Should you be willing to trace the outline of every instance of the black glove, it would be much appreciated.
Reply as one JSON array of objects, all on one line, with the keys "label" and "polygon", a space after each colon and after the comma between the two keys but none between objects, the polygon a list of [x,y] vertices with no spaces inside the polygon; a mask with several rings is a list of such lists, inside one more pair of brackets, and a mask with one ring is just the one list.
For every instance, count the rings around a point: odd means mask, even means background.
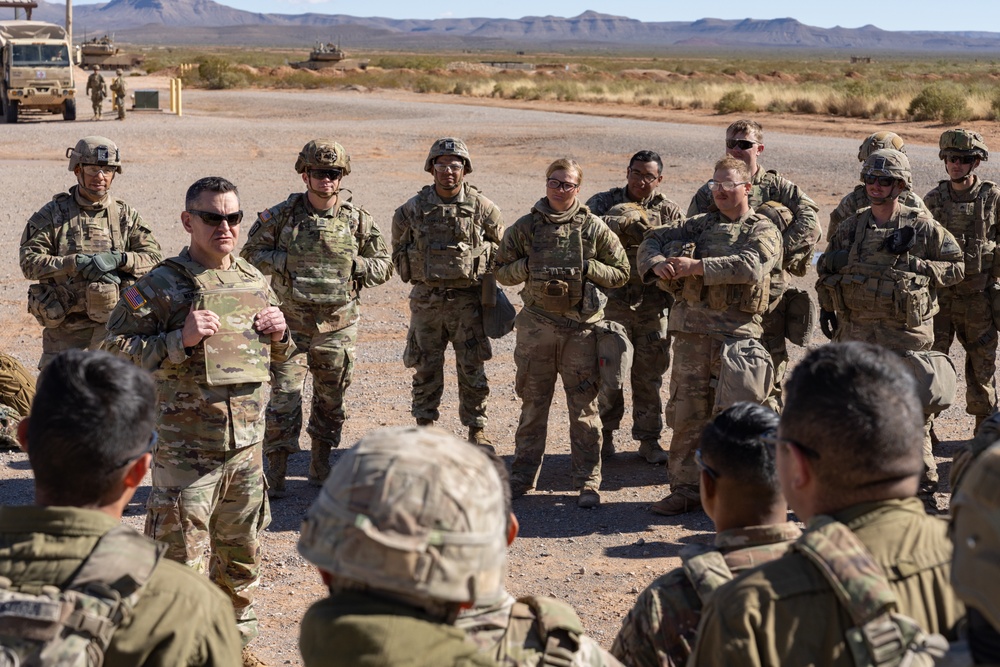
[{"label": "black glove", "polygon": [[833,340],[835,332],[837,331],[839,325],[837,316],[835,312],[821,309],[820,312],[820,326],[822,333],[826,336],[828,340]]},{"label": "black glove", "polygon": [[[92,255],[80,254],[76,256],[77,271],[86,281],[95,282],[101,280],[105,275],[113,272],[123,263],[124,257],[124,253],[118,252],[103,252]],[[107,282],[120,282],[118,281],[104,281]]]},{"label": "black glove", "polygon": [[907,252],[914,247],[915,243],[916,235],[914,228],[909,226],[903,226],[894,231],[893,233],[886,237],[883,243],[883,248],[891,253],[899,255]]}]

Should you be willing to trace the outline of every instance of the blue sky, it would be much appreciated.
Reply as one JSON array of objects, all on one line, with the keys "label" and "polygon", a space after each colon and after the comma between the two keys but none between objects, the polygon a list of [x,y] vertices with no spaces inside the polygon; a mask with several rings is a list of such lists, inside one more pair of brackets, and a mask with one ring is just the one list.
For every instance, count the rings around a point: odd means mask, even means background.
[{"label": "blue sky", "polygon": [[[669,0],[636,0],[629,2],[602,0],[507,0],[498,5],[447,0],[423,0],[419,2],[392,0],[363,3],[323,0],[222,0],[222,4],[248,11],[297,14],[308,12],[401,18],[489,17],[516,18],[532,15],[576,16],[586,9],[650,21],[691,21],[706,17],[729,19],[755,18],[760,19],[792,17],[806,24],[822,27],[840,26],[853,28],[871,24],[887,30],[976,30],[1000,32],[1000,3],[996,0],[969,0],[956,6],[939,0],[833,0],[770,0],[763,2],[720,0],[704,3]],[[91,4],[107,0],[74,0],[74,5]]]}]

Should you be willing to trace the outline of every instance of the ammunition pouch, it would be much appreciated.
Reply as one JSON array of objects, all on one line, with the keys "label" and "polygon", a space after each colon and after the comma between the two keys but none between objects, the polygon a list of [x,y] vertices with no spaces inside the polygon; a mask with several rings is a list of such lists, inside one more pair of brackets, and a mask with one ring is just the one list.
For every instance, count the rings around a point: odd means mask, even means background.
[{"label": "ammunition pouch", "polygon": [[769,393],[773,385],[775,373],[771,357],[760,341],[750,338],[737,339],[725,338],[722,342],[718,383],[715,389],[715,402],[713,414],[717,414],[737,402],[746,401],[757,403],[762,403]]},{"label": "ammunition pouch", "polygon": [[926,415],[937,414],[951,406],[955,401],[957,390],[957,373],[953,362],[945,353],[934,351],[908,351],[903,354],[903,359],[915,377],[920,398]]},{"label": "ammunition pouch", "polygon": [[833,276],[823,282],[825,289],[828,285],[836,290],[835,303],[839,300],[845,308],[853,313],[877,313],[909,328],[916,328],[931,315],[933,302],[931,295],[929,276],[873,265],[858,264],[847,268],[847,273]]},{"label": "ammunition pouch", "polygon": [[32,314],[41,326],[51,328],[57,327],[62,324],[69,312],[70,307],[75,304],[75,297],[71,291],[64,286],[51,284],[34,284],[29,286],[27,306],[28,312]]},{"label": "ammunition pouch", "polygon": [[634,348],[623,325],[610,320],[605,320],[594,327],[597,338],[597,347],[599,366],[602,384],[614,390],[621,390],[624,385],[625,379],[630,375],[634,354]]},{"label": "ammunition pouch", "polygon": [[99,323],[106,323],[118,302],[120,293],[118,284],[100,281],[88,283],[86,289],[86,314],[92,320]]},{"label": "ammunition pouch", "polygon": [[710,309],[722,311],[734,305],[742,312],[753,314],[761,314],[767,311],[769,303],[770,277],[768,274],[760,283],[750,284],[725,284],[711,285],[706,287],[702,276],[685,276],[681,296],[690,303],[705,302]]}]

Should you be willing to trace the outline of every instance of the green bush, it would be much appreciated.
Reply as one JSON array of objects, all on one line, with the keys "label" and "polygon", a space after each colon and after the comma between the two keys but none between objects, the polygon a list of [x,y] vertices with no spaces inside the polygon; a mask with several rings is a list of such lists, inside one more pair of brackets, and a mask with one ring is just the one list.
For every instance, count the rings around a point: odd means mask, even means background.
[{"label": "green bush", "polygon": [[245,87],[248,81],[244,73],[234,70],[231,62],[225,59],[216,57],[208,57],[201,62],[198,68],[198,76],[208,89],[227,89]]},{"label": "green bush", "polygon": [[796,113],[807,114],[815,114],[819,113],[819,107],[815,100],[807,98],[797,98],[791,102],[791,110]]},{"label": "green bush", "polygon": [[959,123],[971,118],[972,113],[960,89],[953,86],[947,86],[939,84],[933,84],[922,89],[918,95],[912,99],[907,111],[908,115],[914,120],[922,121],[939,120],[945,123]]},{"label": "green bush", "polygon": [[714,109],[720,114],[727,114],[741,112],[753,112],[757,111],[757,107],[755,99],[752,93],[744,90],[733,90],[724,94],[714,106]]}]

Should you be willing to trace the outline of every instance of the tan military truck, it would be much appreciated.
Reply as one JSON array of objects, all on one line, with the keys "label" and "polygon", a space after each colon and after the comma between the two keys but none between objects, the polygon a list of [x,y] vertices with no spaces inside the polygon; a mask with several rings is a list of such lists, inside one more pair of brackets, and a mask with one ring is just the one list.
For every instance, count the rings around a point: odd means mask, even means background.
[{"label": "tan military truck", "polygon": [[0,83],[0,103],[6,123],[16,123],[21,112],[28,110],[36,110],[45,113],[62,113],[64,120],[75,120],[76,114],[74,67],[70,57],[70,50],[65,29],[58,25],[35,21],[14,20],[0,22],[0,58],[2,62],[2,79]]}]

